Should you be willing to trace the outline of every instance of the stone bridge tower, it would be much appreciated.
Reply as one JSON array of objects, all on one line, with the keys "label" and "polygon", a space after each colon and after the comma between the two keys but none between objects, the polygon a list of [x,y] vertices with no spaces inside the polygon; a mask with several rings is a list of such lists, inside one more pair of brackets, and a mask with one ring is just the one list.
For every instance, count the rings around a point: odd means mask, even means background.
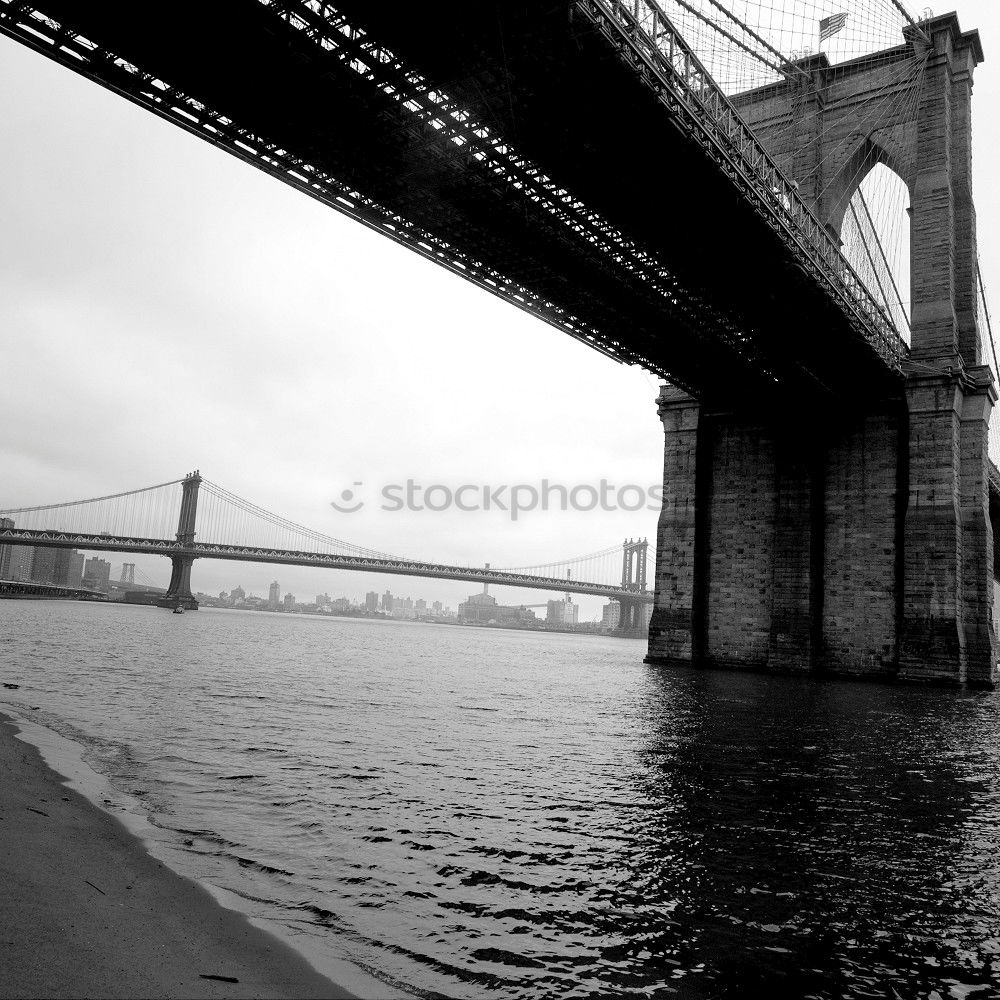
[{"label": "stone bridge tower", "polygon": [[899,47],[834,67],[824,54],[799,61],[796,75],[733,100],[777,162],[835,237],[839,237],[849,203],[869,170],[882,162],[906,183],[911,201],[912,351],[898,399],[863,400],[820,426],[797,427],[798,419],[766,420],[727,412],[724,400],[694,400],[672,387],[661,392],[660,411],[666,433],[664,506],[658,533],[656,603],[650,627],[649,660],[789,671],[816,671],[995,686],[997,650],[993,619],[993,533],[989,515],[988,424],[996,393],[978,328],[976,227],[971,185],[971,103],[973,70],[983,58],[978,32],[962,32],[954,13],[908,28]]}]

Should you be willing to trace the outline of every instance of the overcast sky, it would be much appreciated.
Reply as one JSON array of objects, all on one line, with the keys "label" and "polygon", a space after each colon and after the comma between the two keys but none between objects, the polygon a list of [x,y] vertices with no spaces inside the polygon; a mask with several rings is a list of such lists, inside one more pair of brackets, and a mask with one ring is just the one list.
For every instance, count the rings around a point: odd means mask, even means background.
[{"label": "overcast sky", "polygon": [[[656,380],[640,370],[624,367],[252,168],[11,41],[0,38],[0,113],[4,147],[0,170],[0,318],[3,352],[0,400],[0,508],[95,496],[177,478],[193,468],[231,491],[312,528],[370,547],[445,562],[523,565],[605,548],[629,536],[655,536],[656,512],[528,513],[514,523],[502,511],[434,513],[380,510],[380,488],[408,480],[451,485],[555,482],[657,485],[662,472],[662,431],[655,412]],[[987,59],[976,75],[975,123],[976,191],[981,250],[988,288],[1000,289],[1000,191],[994,177],[1000,140],[1000,5],[993,0],[958,0],[962,27],[981,29]],[[273,578],[303,599],[320,592],[358,597],[370,588],[455,604],[474,589],[468,584],[198,561],[193,585],[210,593],[240,584],[260,594]],[[366,504],[357,514],[340,514],[329,505],[348,487]],[[164,585],[168,563],[151,557],[136,559],[145,578]],[[585,617],[592,617],[602,602],[584,600]]]}]

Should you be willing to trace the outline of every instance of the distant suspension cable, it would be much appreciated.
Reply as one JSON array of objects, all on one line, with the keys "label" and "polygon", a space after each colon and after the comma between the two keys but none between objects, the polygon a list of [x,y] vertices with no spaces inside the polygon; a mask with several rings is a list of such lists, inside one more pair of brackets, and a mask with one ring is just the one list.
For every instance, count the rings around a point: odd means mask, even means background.
[{"label": "distant suspension cable", "polygon": [[531,570],[557,566],[569,565],[607,556],[616,553],[620,554],[622,549],[620,544],[606,549],[565,559],[551,560],[547,562],[530,566],[504,567],[497,568],[497,572],[526,572]]},{"label": "distant suspension cable", "polygon": [[306,537],[313,541],[322,542],[326,544],[344,549],[351,549],[362,555],[379,559],[395,559],[400,558],[390,554],[366,548],[300,525],[254,504],[232,493],[219,485],[203,479],[202,486],[219,499],[247,513],[266,521],[275,526]]},{"label": "distant suspension cable", "polygon": [[0,509],[0,513],[5,514],[21,513],[59,509],[78,506],[137,495],[181,483],[181,478],[163,483],[110,495],[90,498],[62,503],[25,507]]}]

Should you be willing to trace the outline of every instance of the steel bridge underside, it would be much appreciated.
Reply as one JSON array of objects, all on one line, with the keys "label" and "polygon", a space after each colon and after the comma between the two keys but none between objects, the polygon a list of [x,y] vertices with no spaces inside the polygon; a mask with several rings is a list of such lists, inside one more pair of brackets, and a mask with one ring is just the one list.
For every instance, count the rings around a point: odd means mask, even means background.
[{"label": "steel bridge underside", "polygon": [[[216,2],[208,6],[181,0],[157,7],[154,28],[132,4],[40,0],[33,4],[0,4],[0,30],[362,222],[621,361],[638,364],[694,392],[732,400],[797,397],[838,402],[866,395],[899,395],[901,380],[849,323],[841,304],[806,272],[759,206],[746,198],[696,125],[670,106],[624,44],[599,23],[599,8],[589,2],[389,4],[343,0],[333,6],[344,27],[339,32],[301,3]],[[68,29],[50,39],[18,27],[33,9]],[[371,59],[373,43],[392,53],[394,60]],[[281,17],[283,9],[303,19],[297,27]],[[97,46],[96,52],[80,44],[79,34]]]},{"label": "steel bridge underside", "polygon": [[0,544],[56,548],[79,548],[87,550],[212,559],[287,565],[471,582],[563,593],[573,593],[643,604],[653,603],[651,592],[627,590],[619,586],[532,575],[493,569],[456,566],[399,559],[362,557],[284,550],[260,547],[196,542],[188,545],[174,540],[37,530],[6,529],[0,529]]}]

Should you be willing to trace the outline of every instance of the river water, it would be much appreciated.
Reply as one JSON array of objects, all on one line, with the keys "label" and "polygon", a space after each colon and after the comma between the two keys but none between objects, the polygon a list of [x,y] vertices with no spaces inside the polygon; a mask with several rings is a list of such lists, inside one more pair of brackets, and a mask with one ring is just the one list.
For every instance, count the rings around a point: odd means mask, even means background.
[{"label": "river water", "polygon": [[140,802],[187,873],[239,895],[251,913],[416,995],[463,997],[745,996],[755,987],[780,998],[1000,996],[1000,695],[653,668],[642,663],[643,643],[609,638],[213,610],[178,617],[153,608],[50,602],[0,601],[0,681],[21,686],[0,691],[6,704],[84,744],[87,758],[132,804]]}]

